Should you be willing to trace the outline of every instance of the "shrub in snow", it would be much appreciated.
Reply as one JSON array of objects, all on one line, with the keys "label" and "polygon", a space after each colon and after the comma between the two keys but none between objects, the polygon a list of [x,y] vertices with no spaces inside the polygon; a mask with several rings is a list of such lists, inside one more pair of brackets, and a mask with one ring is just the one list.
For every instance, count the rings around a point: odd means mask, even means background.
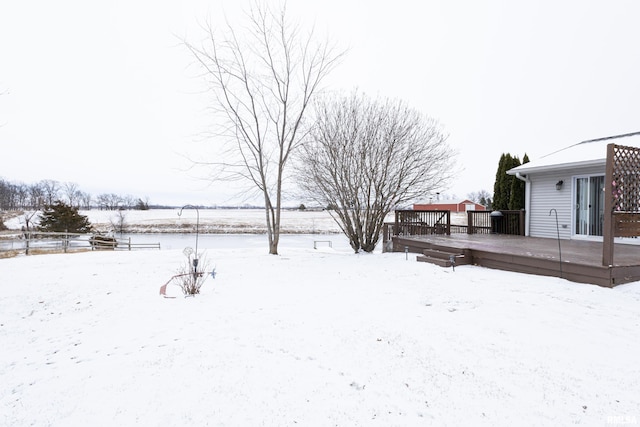
[{"label": "shrub in snow", "polygon": [[196,258],[192,258],[193,252],[192,248],[186,248],[184,252],[187,259],[175,277],[184,295],[198,295],[207,275],[206,271],[209,263],[206,258],[198,259],[196,254]]}]

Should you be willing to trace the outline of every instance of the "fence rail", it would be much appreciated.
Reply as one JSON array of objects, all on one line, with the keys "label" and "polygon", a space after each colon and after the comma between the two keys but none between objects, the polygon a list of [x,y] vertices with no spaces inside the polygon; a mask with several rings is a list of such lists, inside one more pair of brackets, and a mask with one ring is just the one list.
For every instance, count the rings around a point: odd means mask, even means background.
[{"label": "fence rail", "polygon": [[395,222],[385,224],[383,232],[383,239],[386,243],[394,236],[416,236],[436,234],[499,234],[524,235],[525,225],[525,210],[481,211],[467,211],[467,225],[461,225],[451,224],[450,210],[396,210],[395,215]]},{"label": "fence rail", "polygon": [[151,249],[160,249],[160,243],[135,243],[131,242],[131,238],[119,238],[91,234],[40,232],[22,232],[16,234],[11,237],[0,240],[0,252],[14,251],[19,253],[23,252],[27,255],[34,252],[65,252],[85,250],[122,250]]},{"label": "fence rail", "polygon": [[525,210],[502,210],[500,211],[467,211],[467,234],[494,234],[525,235]]},{"label": "fence rail", "polygon": [[438,234],[451,234],[450,210],[395,210],[395,222],[393,230],[393,235],[401,235],[408,236]]}]

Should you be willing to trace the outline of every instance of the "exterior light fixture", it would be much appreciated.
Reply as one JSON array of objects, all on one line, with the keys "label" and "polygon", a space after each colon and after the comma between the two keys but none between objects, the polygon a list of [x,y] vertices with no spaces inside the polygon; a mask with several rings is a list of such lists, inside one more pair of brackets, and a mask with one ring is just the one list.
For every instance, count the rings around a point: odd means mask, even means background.
[{"label": "exterior light fixture", "polygon": [[561,190],[563,185],[563,180],[559,180],[556,184],[556,190]]}]

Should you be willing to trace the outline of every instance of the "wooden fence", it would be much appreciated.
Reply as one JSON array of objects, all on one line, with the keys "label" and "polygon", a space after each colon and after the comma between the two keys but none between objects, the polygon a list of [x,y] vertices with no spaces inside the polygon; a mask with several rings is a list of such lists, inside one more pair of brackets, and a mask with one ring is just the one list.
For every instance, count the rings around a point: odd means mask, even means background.
[{"label": "wooden fence", "polygon": [[489,211],[467,211],[467,225],[459,225],[451,224],[451,216],[449,210],[396,210],[395,215],[395,224],[385,224],[383,239],[386,243],[394,236],[420,236],[436,234],[495,234],[524,235],[525,227],[525,210],[503,210],[498,213]]},{"label": "wooden fence", "polygon": [[525,210],[504,210],[495,212],[485,211],[467,211],[467,234],[492,234],[525,235]]},{"label": "wooden fence", "polygon": [[450,210],[395,210],[395,222],[393,231],[393,235],[413,236],[418,235],[445,234],[449,235],[451,233]]},{"label": "wooden fence", "polygon": [[23,252],[27,255],[38,252],[67,252],[87,250],[130,250],[141,249],[160,249],[160,243],[135,243],[131,242],[131,238],[119,238],[88,234],[71,233],[31,232],[23,232],[4,239],[0,239],[0,252],[6,252],[10,251],[19,253]]}]

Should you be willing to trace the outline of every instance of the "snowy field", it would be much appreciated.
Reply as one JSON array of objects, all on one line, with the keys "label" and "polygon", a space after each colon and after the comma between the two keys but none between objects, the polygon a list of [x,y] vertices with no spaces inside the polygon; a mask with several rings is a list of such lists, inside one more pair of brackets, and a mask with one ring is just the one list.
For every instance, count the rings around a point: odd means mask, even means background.
[{"label": "snowy field", "polygon": [[609,289],[551,278],[463,266],[452,270],[414,261],[416,256],[402,253],[353,254],[348,248],[314,248],[303,245],[281,245],[279,257],[268,255],[265,247],[225,248],[200,247],[217,276],[206,281],[199,296],[184,299],[177,288],[169,288],[170,299],[159,296],[159,289],[184,264],[182,249],[21,256],[0,261],[0,426],[205,426],[595,426],[640,424],[640,282]]},{"label": "snowy field", "polygon": [[[133,210],[127,210],[123,212],[94,209],[90,210],[81,210],[80,214],[87,216],[92,225],[100,232],[108,232],[113,230],[113,224],[123,223],[126,230],[131,233],[183,233],[194,232],[197,223],[200,232],[204,233],[231,234],[229,233],[258,234],[266,233],[265,218],[264,210],[258,209],[185,209],[180,214],[180,209],[157,209],[145,211]],[[304,210],[282,209],[281,214],[281,232],[285,234],[320,234],[341,233],[340,228],[326,210]],[[24,215],[13,217],[5,221],[5,225],[12,230],[20,230],[25,224]],[[452,223],[459,224],[466,224],[466,214],[452,214]],[[386,222],[394,222],[394,214],[392,213],[386,218]]]},{"label": "snowy field", "polygon": [[[124,211],[124,224],[130,231],[138,233],[177,232],[193,232],[197,223],[200,233],[234,233],[257,234],[266,233],[266,220],[264,210],[256,209],[201,209],[197,211],[193,209],[184,209],[179,217],[180,209],[164,209],[147,211]],[[281,210],[281,233],[339,233],[340,229],[327,211],[301,210]],[[90,210],[81,212],[100,230],[107,231],[112,228],[111,223],[118,223],[118,213],[111,211]]]}]

